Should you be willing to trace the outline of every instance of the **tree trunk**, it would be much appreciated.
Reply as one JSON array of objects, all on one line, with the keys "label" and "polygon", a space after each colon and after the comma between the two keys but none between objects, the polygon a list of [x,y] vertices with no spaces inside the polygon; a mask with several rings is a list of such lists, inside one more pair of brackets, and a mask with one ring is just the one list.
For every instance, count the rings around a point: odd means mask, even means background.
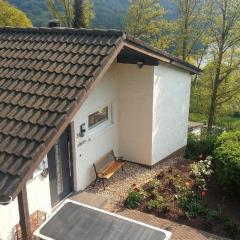
[{"label": "tree trunk", "polygon": [[213,126],[214,120],[216,109],[217,98],[217,94],[218,88],[216,84],[214,84],[214,87],[211,98],[211,102],[209,111],[208,122],[208,132],[210,132],[211,131]]},{"label": "tree trunk", "polygon": [[214,84],[212,93],[211,98],[211,102],[209,111],[208,122],[208,131],[209,133],[212,129],[214,123],[214,119],[217,105],[217,99],[218,89],[220,84],[220,80],[221,66],[223,56],[223,52],[224,51],[220,50],[219,56],[216,68],[216,74],[214,80]]},{"label": "tree trunk", "polygon": [[84,13],[83,4],[83,0],[74,0],[74,6],[73,4],[74,15],[73,22],[72,24],[74,28],[79,28],[83,27],[82,28],[87,27],[85,26]]},{"label": "tree trunk", "polygon": [[185,61],[186,61],[186,56],[187,42],[185,38],[184,38],[183,42],[182,55],[182,60]]}]

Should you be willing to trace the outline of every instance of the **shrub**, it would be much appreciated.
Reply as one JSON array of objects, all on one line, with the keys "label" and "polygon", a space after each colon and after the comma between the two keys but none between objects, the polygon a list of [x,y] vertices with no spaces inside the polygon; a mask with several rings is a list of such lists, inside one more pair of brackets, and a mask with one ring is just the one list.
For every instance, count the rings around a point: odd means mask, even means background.
[{"label": "shrub", "polygon": [[154,189],[161,185],[159,180],[156,178],[154,178],[149,181],[150,186]]},{"label": "shrub", "polygon": [[217,147],[215,151],[216,172],[218,181],[228,193],[240,194],[240,131],[235,131],[237,132],[233,132],[223,133],[218,139],[216,145]]},{"label": "shrub", "polygon": [[165,202],[161,204],[161,211],[163,214],[168,213],[171,209],[171,205],[169,203]]},{"label": "shrub", "polygon": [[229,236],[233,238],[238,234],[239,234],[240,230],[240,228],[239,224],[234,221],[230,219],[228,219],[224,222],[224,226],[225,230]]},{"label": "shrub", "polygon": [[151,210],[152,210],[156,209],[160,207],[164,200],[165,199],[161,196],[159,195],[155,197],[157,198],[155,199],[153,199],[149,200],[147,206],[148,204],[148,209]]},{"label": "shrub", "polygon": [[221,214],[219,211],[214,210],[210,209],[206,209],[206,213],[205,211],[207,223],[209,223],[209,224],[216,220],[220,218]]},{"label": "shrub", "polygon": [[194,194],[191,198],[190,197],[186,203],[185,202],[185,207],[187,211],[187,216],[190,217],[195,217],[199,215],[204,214],[205,210],[205,206],[203,201],[201,197],[197,194]]},{"label": "shrub", "polygon": [[190,165],[191,171],[191,173],[195,180],[195,183],[199,190],[206,190],[206,178],[210,176],[212,173],[213,172],[211,168],[212,157],[210,156],[208,156],[205,160],[201,160]]},{"label": "shrub", "polygon": [[128,208],[132,209],[137,207],[144,199],[146,195],[145,191],[141,188],[139,188],[135,187],[135,185],[131,187],[128,193],[128,196],[125,202],[125,206]]},{"label": "shrub", "polygon": [[216,141],[216,145],[217,147],[221,145],[227,141],[229,141],[240,142],[240,131],[233,131],[231,132],[225,132],[218,137]]},{"label": "shrub", "polygon": [[183,186],[178,188],[178,191],[175,197],[179,205],[186,211],[186,215],[190,218],[192,217],[196,217],[196,216],[204,213],[205,212],[205,208],[203,200],[201,196],[201,195],[195,193],[189,190],[187,187]]},{"label": "shrub", "polygon": [[206,220],[204,224],[206,228],[210,230],[211,229],[213,228],[216,221],[220,220],[221,216],[221,212],[219,211],[214,210],[207,208],[206,208],[205,212],[205,216]]},{"label": "shrub", "polygon": [[204,130],[200,136],[197,136],[193,134],[189,134],[188,137],[187,149],[186,153],[186,157],[194,160],[199,158],[199,156],[202,156],[204,158],[208,156],[213,154],[215,147],[216,140],[218,135],[218,133],[212,132],[213,133],[208,133],[205,131]]}]

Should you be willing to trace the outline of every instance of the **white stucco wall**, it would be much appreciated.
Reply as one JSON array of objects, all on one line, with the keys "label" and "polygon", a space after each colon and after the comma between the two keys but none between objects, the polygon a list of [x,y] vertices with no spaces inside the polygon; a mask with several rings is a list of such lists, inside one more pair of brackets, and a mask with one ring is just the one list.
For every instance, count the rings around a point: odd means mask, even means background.
[{"label": "white stucco wall", "polygon": [[[95,175],[93,165],[99,158],[108,152],[113,149],[116,155],[118,154],[118,92],[117,81],[114,76],[113,71],[113,65],[107,72],[101,81],[96,87],[95,89],[86,100],[81,108],[73,120],[72,127],[73,125],[73,140],[74,156],[73,154],[74,162],[74,185],[75,191],[83,190],[85,188],[95,179]],[[96,127],[89,131],[88,128],[88,116],[104,106],[109,106],[112,110],[112,116],[109,121]],[[80,127],[84,122],[87,131],[85,137],[79,137]]]},{"label": "white stucco wall", "polygon": [[153,142],[152,151],[152,164],[156,163],[187,144],[188,123],[189,103],[190,97],[191,75],[187,72],[183,71],[172,66],[161,63],[160,65],[154,68],[154,83],[153,106],[153,127],[152,144]]},{"label": "white stucco wall", "polygon": [[[156,67],[150,66],[144,66],[139,69],[137,65],[129,64],[120,64],[115,62],[110,68],[91,94],[89,96],[73,120],[72,125],[74,167],[74,191],[84,190],[95,178],[93,164],[109,151],[113,149],[116,155],[124,156],[127,160],[138,163],[150,166],[161,160],[175,151],[186,145],[187,137],[189,101],[191,76],[186,72],[168,65],[162,64]],[[100,126],[93,131],[88,129],[88,116],[98,110],[108,105],[112,110],[112,120]],[[80,130],[80,126],[85,123],[86,132],[84,137],[79,136]]]},{"label": "white stucco wall", "polygon": [[[27,189],[29,209],[30,214],[38,210],[45,212],[49,215],[51,212],[51,206],[49,186],[49,180],[48,176],[43,178],[41,175],[38,175],[27,182]],[[11,240],[15,239],[14,236],[14,226],[19,222],[19,218],[18,203],[16,198],[15,200],[6,206],[0,205],[0,240]]]},{"label": "white stucco wall", "polygon": [[120,154],[130,161],[146,165],[151,165],[152,129],[152,115],[153,93],[153,66],[144,66],[139,69],[137,65],[129,64],[118,64],[116,67],[116,75],[118,79],[119,87],[119,150]]},{"label": "white stucco wall", "polygon": [[[74,118],[72,123],[74,170],[74,190],[79,191],[85,189],[95,178],[93,164],[109,151],[113,149],[116,155],[123,156],[130,161],[136,162],[147,165],[151,165],[151,150],[152,128],[152,112],[153,90],[153,67],[145,66],[140,70],[136,65],[128,64],[119,64],[115,62],[110,68],[95,89],[86,100],[77,114]],[[107,105],[112,107],[112,117],[111,121],[102,126],[100,125],[94,131],[88,130],[88,116],[100,108]],[[85,137],[79,137],[80,127],[84,122],[87,131]]]}]

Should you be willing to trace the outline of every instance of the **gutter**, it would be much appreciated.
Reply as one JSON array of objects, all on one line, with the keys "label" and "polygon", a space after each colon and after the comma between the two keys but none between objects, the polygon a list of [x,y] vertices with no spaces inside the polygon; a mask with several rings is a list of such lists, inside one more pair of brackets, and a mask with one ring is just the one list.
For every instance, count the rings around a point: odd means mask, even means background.
[{"label": "gutter", "polygon": [[192,74],[198,74],[198,73],[203,71],[201,69],[197,70],[195,70],[192,68],[186,66],[180,63],[175,61],[171,61],[171,65],[181,68],[188,71]]}]

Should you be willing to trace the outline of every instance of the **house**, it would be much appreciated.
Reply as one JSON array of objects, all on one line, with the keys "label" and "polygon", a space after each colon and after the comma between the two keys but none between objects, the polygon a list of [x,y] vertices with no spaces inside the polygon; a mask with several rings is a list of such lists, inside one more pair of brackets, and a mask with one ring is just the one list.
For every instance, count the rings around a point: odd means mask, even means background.
[{"label": "house", "polygon": [[198,68],[167,53],[147,45],[122,31],[114,30],[99,30],[56,28],[32,28],[28,29],[14,28],[1,28],[0,33],[0,202],[0,239],[12,239],[15,225],[20,221],[23,233],[27,235],[29,228],[29,215],[37,210],[50,214],[53,207],[72,192],[82,190],[92,182],[95,177],[92,164],[112,148],[117,155],[122,155],[130,161],[148,166],[152,166],[170,155],[182,153],[187,141],[189,103],[191,75],[200,72]]}]

